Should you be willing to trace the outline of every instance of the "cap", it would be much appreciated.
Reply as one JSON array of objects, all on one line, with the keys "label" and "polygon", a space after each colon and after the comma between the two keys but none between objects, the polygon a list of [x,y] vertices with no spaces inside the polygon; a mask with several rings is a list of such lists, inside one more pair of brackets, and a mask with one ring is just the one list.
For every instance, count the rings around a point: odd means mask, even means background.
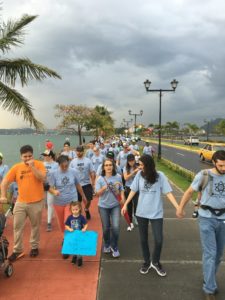
[{"label": "cap", "polygon": [[131,161],[135,160],[135,156],[133,154],[129,154],[127,157],[127,161]]},{"label": "cap", "polygon": [[3,155],[0,151],[0,158],[3,158]]},{"label": "cap", "polygon": [[109,151],[106,153],[106,157],[109,158],[114,159],[114,152],[113,151]]},{"label": "cap", "polygon": [[76,149],[76,151],[80,152],[84,152],[84,147],[82,146],[77,146]]},{"label": "cap", "polygon": [[129,144],[127,143],[123,143],[123,147],[126,148],[130,147],[129,146]]},{"label": "cap", "polygon": [[54,155],[53,151],[49,150],[45,150],[41,155],[46,156],[50,156],[54,157]]}]

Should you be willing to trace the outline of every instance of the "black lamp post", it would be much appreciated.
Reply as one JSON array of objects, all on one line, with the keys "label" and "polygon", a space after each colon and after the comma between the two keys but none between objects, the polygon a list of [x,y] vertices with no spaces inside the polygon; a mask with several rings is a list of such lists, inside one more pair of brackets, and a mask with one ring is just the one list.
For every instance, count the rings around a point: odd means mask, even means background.
[{"label": "black lamp post", "polygon": [[129,125],[133,120],[134,119],[127,120],[123,119],[123,121],[125,125],[125,126],[128,130],[129,127]]},{"label": "black lamp post", "polygon": [[140,110],[140,113],[132,113],[132,111],[131,110],[127,111],[129,112],[129,115],[133,115],[135,117],[134,124],[134,134],[136,137],[136,120],[137,116],[142,116],[143,112],[143,110]]},{"label": "black lamp post", "polygon": [[151,81],[150,81],[147,79],[144,83],[146,91],[149,92],[159,92],[159,124],[158,141],[158,160],[162,159],[161,158],[161,109],[162,103],[161,105],[162,92],[175,92],[176,88],[178,84],[178,81],[175,79],[172,81],[171,82],[172,89],[150,89]]}]

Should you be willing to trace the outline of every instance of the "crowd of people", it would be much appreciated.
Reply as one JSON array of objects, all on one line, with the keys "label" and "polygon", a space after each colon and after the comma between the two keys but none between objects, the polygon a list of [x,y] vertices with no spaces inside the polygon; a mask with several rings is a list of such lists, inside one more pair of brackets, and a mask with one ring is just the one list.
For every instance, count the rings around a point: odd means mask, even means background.
[{"label": "crowd of people", "polygon": [[[163,242],[163,201],[162,194],[166,195],[174,208],[178,218],[182,218],[184,214],[184,207],[191,198],[194,192],[199,191],[203,176],[201,170],[195,177],[191,185],[185,193],[179,205],[173,194],[171,186],[167,178],[163,172],[157,171],[154,159],[154,148],[146,142],[141,154],[138,143],[134,140],[129,141],[124,137],[113,137],[108,140],[101,138],[95,140],[85,145],[80,145],[73,149],[68,140],[64,143],[62,151],[56,156],[53,143],[47,140],[42,155],[43,161],[34,159],[33,148],[29,144],[20,148],[21,161],[10,169],[3,162],[3,156],[0,152],[0,173],[1,195],[0,202],[5,203],[9,201],[8,192],[11,191],[11,200],[15,205],[13,211],[13,220],[14,242],[13,253],[7,258],[12,262],[23,256],[23,232],[26,219],[30,220],[31,230],[30,242],[31,246],[30,256],[35,257],[39,255],[40,229],[42,210],[45,204],[47,208],[47,231],[52,232],[52,219],[55,213],[62,235],[62,244],[65,230],[71,231],[78,230],[86,231],[92,217],[91,210],[91,204],[94,197],[98,197],[98,209],[103,231],[103,253],[110,254],[116,259],[121,255],[118,246],[120,231],[120,221],[121,215],[127,216],[128,224],[127,229],[128,233],[138,226],[143,259],[143,264],[140,269],[140,274],[147,274],[150,268],[154,269],[160,277],[166,276],[166,272],[160,261]],[[203,290],[208,300],[213,298],[218,291],[216,276],[223,255],[225,244],[225,151],[221,150],[214,153],[213,158],[213,167],[207,171],[209,179],[199,196],[199,224],[203,255]],[[149,251],[148,232],[149,224],[151,224],[154,241],[153,254]],[[73,255],[71,262],[81,267],[83,263],[82,256]],[[64,259],[68,258],[70,254],[63,254]],[[85,215],[81,214],[83,209]]]}]

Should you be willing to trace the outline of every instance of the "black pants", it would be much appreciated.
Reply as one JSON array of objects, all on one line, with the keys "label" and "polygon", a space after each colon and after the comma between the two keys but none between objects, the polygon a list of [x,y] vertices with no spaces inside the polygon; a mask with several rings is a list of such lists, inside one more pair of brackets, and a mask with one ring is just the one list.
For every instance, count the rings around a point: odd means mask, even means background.
[{"label": "black pants", "polygon": [[[136,193],[135,195],[129,203],[127,207],[128,211],[128,214],[131,222],[132,224],[133,212],[135,216],[136,213],[136,210],[138,202],[139,193]],[[125,197],[127,198],[130,192],[130,188],[126,186],[125,189]]]},{"label": "black pants", "polygon": [[[139,217],[137,216],[140,239],[143,257],[146,264],[150,264],[151,261],[154,263],[158,263],[160,260],[161,252],[163,241],[163,219],[150,219]],[[151,260],[148,240],[148,233],[149,221],[150,221],[152,229],[152,231],[154,239],[154,247],[152,256]]]}]

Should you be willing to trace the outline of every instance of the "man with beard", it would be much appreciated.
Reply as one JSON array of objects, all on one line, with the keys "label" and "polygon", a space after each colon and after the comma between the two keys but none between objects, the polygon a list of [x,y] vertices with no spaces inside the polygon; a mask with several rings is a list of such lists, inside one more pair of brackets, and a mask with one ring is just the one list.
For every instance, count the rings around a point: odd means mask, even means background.
[{"label": "man with beard", "polygon": [[[218,293],[218,289],[216,281],[216,276],[220,262],[221,262],[225,246],[225,150],[218,150],[213,155],[212,160],[214,167],[207,170],[207,183],[201,192],[202,194],[200,201],[199,216],[199,226],[201,243],[202,247],[203,273],[204,280],[203,281],[203,290],[205,295],[205,299],[215,299],[215,294]],[[195,177],[189,188],[187,189],[182,198],[178,209],[177,210],[177,217],[181,218],[184,217],[184,207],[191,198],[194,192],[195,191],[199,191],[203,180],[204,171],[200,171]]]}]

